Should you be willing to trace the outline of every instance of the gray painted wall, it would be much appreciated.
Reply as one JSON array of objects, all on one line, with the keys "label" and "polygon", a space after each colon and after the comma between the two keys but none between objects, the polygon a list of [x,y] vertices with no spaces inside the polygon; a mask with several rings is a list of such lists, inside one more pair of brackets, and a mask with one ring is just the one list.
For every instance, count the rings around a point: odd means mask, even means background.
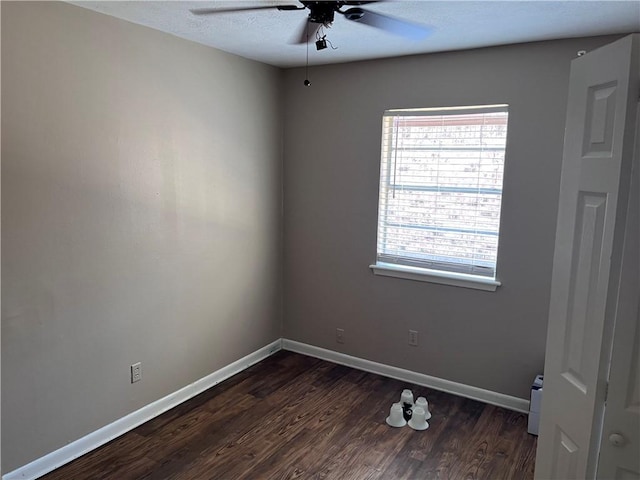
[{"label": "gray painted wall", "polygon": [[[286,71],[284,198],[285,284],[284,337],[367,359],[527,399],[531,380],[543,370],[569,70],[578,50],[590,50],[613,39],[602,37],[530,44],[310,68],[311,88],[303,87],[304,69]],[[493,104],[508,103],[510,114],[497,273],[503,286],[493,293],[373,275],[368,266],[375,261],[381,122],[384,109]],[[419,330],[419,347],[408,347],[408,329]],[[345,328],[345,345],[335,343],[335,328]]]},{"label": "gray painted wall", "polygon": [[[194,381],[281,337],[282,193],[281,71],[81,8],[59,3],[2,3],[2,472],[10,471],[56,449]],[[143,381],[130,385],[129,364],[139,361],[143,364]]]}]

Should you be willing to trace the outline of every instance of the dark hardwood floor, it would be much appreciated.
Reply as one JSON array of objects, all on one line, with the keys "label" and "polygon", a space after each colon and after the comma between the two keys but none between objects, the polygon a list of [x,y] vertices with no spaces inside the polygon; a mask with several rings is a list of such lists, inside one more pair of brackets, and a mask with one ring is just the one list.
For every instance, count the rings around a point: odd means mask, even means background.
[{"label": "dark hardwood floor", "polygon": [[[289,352],[282,351],[96,450],[43,477],[47,480],[146,479],[230,479],[384,479],[532,479],[537,438],[526,433],[526,415]],[[433,415],[427,431],[414,431],[407,426],[395,430],[384,423],[392,402],[398,401],[403,388],[411,388],[416,396],[426,395]]]}]

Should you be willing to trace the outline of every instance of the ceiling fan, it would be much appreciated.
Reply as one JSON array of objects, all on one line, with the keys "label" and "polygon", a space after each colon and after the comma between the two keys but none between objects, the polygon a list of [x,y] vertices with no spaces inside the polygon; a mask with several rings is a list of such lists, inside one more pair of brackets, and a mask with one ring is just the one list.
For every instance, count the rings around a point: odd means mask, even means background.
[{"label": "ceiling fan", "polygon": [[282,11],[309,10],[309,14],[293,43],[304,44],[314,37],[321,27],[329,27],[333,23],[336,13],[341,14],[345,19],[364,24],[410,39],[417,40],[424,38],[430,33],[431,28],[371,11],[359,6],[377,2],[373,1],[308,1],[300,0],[298,5],[273,5],[248,7],[210,8],[194,9],[190,11],[195,15],[207,15],[223,13],[272,9]]}]

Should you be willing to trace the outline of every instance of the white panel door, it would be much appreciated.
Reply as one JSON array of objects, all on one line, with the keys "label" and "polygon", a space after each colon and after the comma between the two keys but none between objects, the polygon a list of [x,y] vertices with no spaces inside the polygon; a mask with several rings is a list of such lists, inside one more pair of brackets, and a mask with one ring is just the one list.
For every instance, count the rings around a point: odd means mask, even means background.
[{"label": "white panel door", "polygon": [[633,149],[636,103],[639,91],[637,66],[638,36],[629,36],[572,61],[562,172],[549,316],[541,424],[534,478],[563,480],[593,478],[595,473],[607,379],[613,321],[617,299]]},{"label": "white panel door", "polygon": [[[631,190],[624,243],[618,305],[616,313],[613,339],[608,392],[605,408],[605,415],[597,479],[640,480],[640,288],[640,121],[637,126],[635,159],[633,166]],[[640,117],[640,102],[636,117]]]}]

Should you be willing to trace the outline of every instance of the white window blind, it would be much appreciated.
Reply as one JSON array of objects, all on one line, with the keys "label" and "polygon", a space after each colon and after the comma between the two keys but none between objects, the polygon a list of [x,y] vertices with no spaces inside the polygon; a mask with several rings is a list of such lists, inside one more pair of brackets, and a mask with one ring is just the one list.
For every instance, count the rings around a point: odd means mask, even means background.
[{"label": "white window blind", "polygon": [[383,119],[381,167],[379,199],[377,253],[377,264],[390,264],[495,278],[498,245],[508,114],[507,104],[497,106],[433,109],[390,110],[385,112]]}]

